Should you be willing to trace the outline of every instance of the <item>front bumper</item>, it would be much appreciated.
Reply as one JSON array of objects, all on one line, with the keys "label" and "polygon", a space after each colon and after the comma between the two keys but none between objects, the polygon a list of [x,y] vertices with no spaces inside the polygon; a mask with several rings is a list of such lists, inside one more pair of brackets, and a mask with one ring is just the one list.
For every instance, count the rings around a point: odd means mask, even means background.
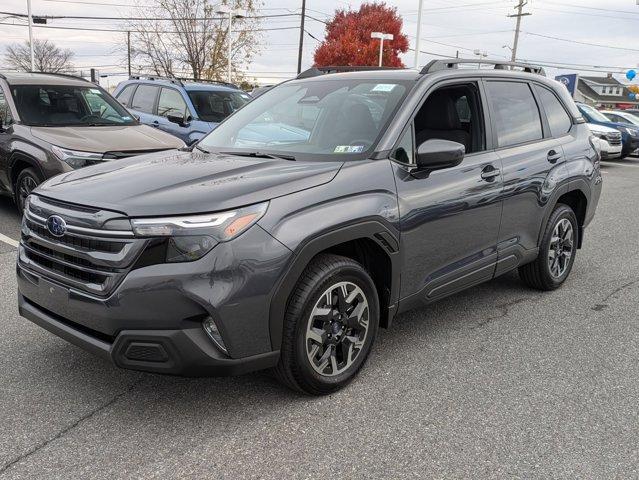
[{"label": "front bumper", "polygon": [[157,373],[187,376],[217,376],[238,375],[253,371],[274,367],[279,359],[279,350],[237,359],[229,358],[215,348],[200,326],[178,330],[124,330],[118,333],[113,342],[95,336],[87,330],[79,330],[78,326],[42,309],[27,299],[23,295],[19,295],[19,311],[20,315],[61,338],[100,357],[111,361],[120,368]]},{"label": "front bumper", "polygon": [[[19,250],[17,273],[20,315],[66,340],[115,363],[118,367],[161,373],[184,375],[231,375],[274,366],[279,356],[271,347],[269,310],[274,288],[292,253],[260,227],[256,225],[235,240],[218,245],[207,255],[196,262],[154,265],[131,270],[109,297],[103,298],[65,286],[30,269],[22,245]],[[228,351],[228,355],[217,348],[202,329],[202,320],[208,316],[214,319]]]},{"label": "front bumper", "polygon": [[613,159],[621,157],[622,151],[622,144],[616,145],[612,145],[605,140],[600,138],[598,138],[601,154],[602,159]]}]

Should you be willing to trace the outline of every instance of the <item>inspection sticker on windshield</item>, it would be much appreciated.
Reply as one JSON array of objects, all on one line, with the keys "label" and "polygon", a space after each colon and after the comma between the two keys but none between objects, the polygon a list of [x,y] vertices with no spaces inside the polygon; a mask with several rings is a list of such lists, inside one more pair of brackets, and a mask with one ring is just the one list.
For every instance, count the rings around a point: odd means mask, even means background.
[{"label": "inspection sticker on windshield", "polygon": [[378,84],[370,91],[373,92],[390,92],[395,88],[396,84]]},{"label": "inspection sticker on windshield", "polygon": [[334,150],[334,153],[360,153],[364,151],[364,146],[352,146],[349,145],[345,146],[336,146]]}]

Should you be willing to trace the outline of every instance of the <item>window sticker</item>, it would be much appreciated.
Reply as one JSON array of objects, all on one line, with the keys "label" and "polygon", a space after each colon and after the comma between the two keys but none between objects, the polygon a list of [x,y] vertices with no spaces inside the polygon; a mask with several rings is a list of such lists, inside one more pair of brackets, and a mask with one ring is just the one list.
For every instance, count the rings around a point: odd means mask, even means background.
[{"label": "window sticker", "polygon": [[396,84],[378,84],[370,91],[373,92],[391,92],[396,86]]},{"label": "window sticker", "polygon": [[96,94],[100,94],[101,92],[101,90],[93,88],[92,89],[91,87],[90,92]]},{"label": "window sticker", "polygon": [[360,146],[353,146],[348,145],[344,146],[336,146],[334,150],[334,153],[360,153],[364,151],[364,146],[358,145]]}]

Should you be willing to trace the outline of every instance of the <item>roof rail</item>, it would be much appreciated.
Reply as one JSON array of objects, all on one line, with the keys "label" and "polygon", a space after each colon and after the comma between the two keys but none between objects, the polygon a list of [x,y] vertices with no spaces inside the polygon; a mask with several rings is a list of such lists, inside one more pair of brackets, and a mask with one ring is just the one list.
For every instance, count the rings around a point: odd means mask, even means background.
[{"label": "roof rail", "polygon": [[327,66],[323,67],[312,67],[300,73],[296,78],[301,79],[310,78],[327,74],[351,72],[366,71],[391,70],[403,70],[403,68],[391,67],[365,66]]},{"label": "roof rail", "polygon": [[432,73],[436,71],[451,69],[457,69],[460,64],[477,64],[480,69],[482,64],[493,65],[495,70],[510,70],[518,68],[525,72],[537,74],[545,76],[545,71],[543,67],[519,62],[492,60],[464,59],[452,58],[450,59],[434,60],[430,62],[421,70],[420,74],[425,74]]},{"label": "roof rail", "polygon": [[169,82],[176,85],[183,86],[182,82],[178,79],[173,77],[165,77],[154,75],[145,75],[132,75],[128,78],[131,80],[146,80],[155,81],[160,80]]},{"label": "roof rail", "polygon": [[132,80],[149,80],[154,81],[158,80],[167,81],[173,84],[178,85],[183,87],[185,82],[191,82],[204,83],[217,84],[231,87],[235,88],[239,90],[240,88],[236,85],[232,83],[223,81],[203,79],[197,79],[185,77],[166,77],[155,75],[133,75],[129,77]]}]

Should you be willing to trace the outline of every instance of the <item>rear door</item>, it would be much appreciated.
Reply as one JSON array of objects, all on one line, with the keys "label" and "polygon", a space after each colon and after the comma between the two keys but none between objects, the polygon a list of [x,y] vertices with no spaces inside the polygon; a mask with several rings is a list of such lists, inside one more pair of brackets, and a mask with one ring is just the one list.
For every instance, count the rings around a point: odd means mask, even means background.
[{"label": "rear door", "polygon": [[159,126],[159,122],[156,115],[155,116],[157,99],[159,92],[159,87],[155,85],[139,84],[133,95],[133,97],[130,103],[130,108],[135,114],[139,116],[141,123],[158,128]]},{"label": "rear door", "polygon": [[[546,210],[557,180],[565,177],[565,156],[562,144],[568,141],[567,136],[572,124],[571,118],[564,119],[556,108],[564,108],[554,103],[557,99],[553,92],[543,87],[537,93],[537,87],[524,80],[485,80],[494,131],[494,140],[498,154],[502,161],[504,187],[502,192],[503,204],[503,213],[498,243],[499,258],[496,275],[505,272],[536,255],[539,234]],[[546,102],[554,134],[544,112],[542,100]]]}]

